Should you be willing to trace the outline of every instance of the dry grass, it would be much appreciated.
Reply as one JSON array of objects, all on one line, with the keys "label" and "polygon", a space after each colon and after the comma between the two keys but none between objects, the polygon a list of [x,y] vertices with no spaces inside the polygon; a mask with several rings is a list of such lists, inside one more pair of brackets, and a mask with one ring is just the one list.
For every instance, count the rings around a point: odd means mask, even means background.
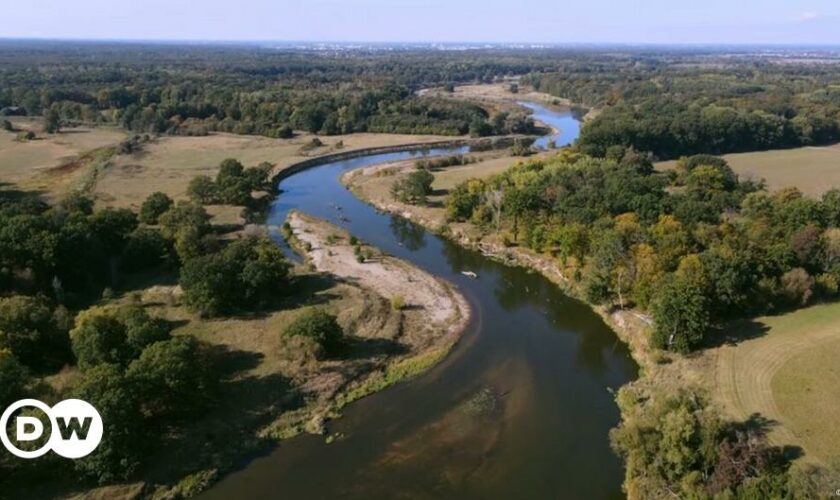
[{"label": "dry grass", "polygon": [[[817,197],[831,188],[840,186],[840,145],[826,147],[806,147],[794,149],[732,154],[723,156],[740,176],[757,179],[765,179],[770,190],[793,186],[797,187],[806,194]],[[657,168],[663,170],[676,168],[676,161],[657,163]]]},{"label": "dry grass", "polygon": [[0,188],[39,192],[49,199],[59,196],[66,188],[74,183],[82,173],[74,165],[74,161],[87,151],[117,143],[127,137],[124,132],[106,128],[92,128],[81,127],[64,130],[58,134],[44,134],[40,132],[40,124],[38,120],[30,119],[16,119],[12,121],[17,128],[38,131],[38,139],[26,142],[19,142],[15,140],[17,132],[0,131],[0,184]]},{"label": "dry grass", "polygon": [[840,464],[840,434],[834,426],[840,414],[840,373],[835,368],[837,357],[840,353],[840,304],[819,305],[777,316],[758,318],[751,322],[740,322],[732,327],[732,335],[751,337],[734,344],[708,350],[702,356],[716,360],[711,386],[712,394],[731,416],[742,420],[756,414],[776,422],[769,435],[771,442],[778,445],[798,445],[806,451],[805,460],[825,464]]},{"label": "dry grass", "polygon": [[[176,199],[185,198],[188,184],[197,175],[215,176],[219,163],[226,158],[236,158],[248,167],[264,162],[273,163],[282,168],[314,156],[357,149],[421,142],[432,142],[446,139],[439,136],[423,136],[379,134],[358,134],[321,138],[324,146],[310,150],[304,149],[314,136],[303,134],[289,140],[226,134],[215,134],[202,137],[164,137],[144,146],[142,151],[136,154],[118,157],[112,166],[97,181],[95,193],[98,200],[102,205],[138,208],[144,199],[153,192],[161,191]],[[343,148],[337,148],[338,142],[343,142]]]}]

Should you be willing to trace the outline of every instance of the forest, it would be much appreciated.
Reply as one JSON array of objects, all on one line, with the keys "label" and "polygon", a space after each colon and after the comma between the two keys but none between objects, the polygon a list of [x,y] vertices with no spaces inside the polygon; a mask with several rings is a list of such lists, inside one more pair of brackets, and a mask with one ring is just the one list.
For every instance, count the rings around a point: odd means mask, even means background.
[{"label": "forest", "polygon": [[840,190],[830,190],[820,199],[807,198],[794,188],[767,194],[760,182],[739,179],[723,159],[706,154],[682,158],[677,172],[655,173],[648,157],[629,149],[616,158],[599,159],[568,151],[553,159],[527,162],[486,180],[471,179],[455,187],[446,202],[449,220],[471,221],[494,233],[503,230],[509,245],[519,244],[556,257],[559,265],[592,304],[607,303],[649,311],[656,322],[652,342],[660,348],[686,352],[708,343],[719,342],[714,332],[729,319],[800,307],[816,300],[835,298],[840,290]]},{"label": "forest", "polygon": [[684,155],[703,153],[715,154],[829,144],[840,140],[840,72],[835,65],[788,64],[750,59],[710,67],[705,62],[671,64],[661,60],[635,60],[618,61],[608,64],[565,68],[558,73],[532,74],[522,79],[539,90],[563,97],[584,106],[603,110],[583,127],[579,143],[580,151],[603,157],[611,146],[632,146],[638,150],[653,153],[657,159],[674,159]]}]

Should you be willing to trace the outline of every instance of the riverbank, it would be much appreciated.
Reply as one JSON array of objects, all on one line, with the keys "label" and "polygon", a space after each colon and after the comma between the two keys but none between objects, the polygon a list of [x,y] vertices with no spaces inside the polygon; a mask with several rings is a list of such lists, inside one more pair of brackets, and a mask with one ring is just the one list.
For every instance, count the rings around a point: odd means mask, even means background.
[{"label": "riverbank", "polygon": [[[425,207],[396,201],[390,194],[387,186],[414,169],[413,163],[407,161],[358,169],[344,173],[341,182],[358,197],[380,210],[398,215],[441,235],[464,247],[474,249],[489,257],[508,265],[525,267],[540,273],[561,288],[568,295],[583,301],[579,288],[556,259],[520,246],[511,246],[501,235],[485,234],[470,222],[451,222],[446,219],[445,198],[454,178],[463,180],[466,169],[475,178],[486,178],[497,172],[498,168],[482,169],[482,162],[462,166],[450,167],[436,172],[432,186],[433,194]],[[603,319],[621,341],[627,345],[633,358],[640,367],[639,377],[624,387],[631,387],[639,397],[653,397],[658,394],[669,394],[681,388],[694,388],[711,393],[715,359],[714,355],[683,356],[653,349],[648,342],[653,319],[639,311],[605,306],[591,306]]]},{"label": "riverbank", "polygon": [[340,408],[354,400],[420,373],[443,359],[459,339],[470,319],[470,308],[464,296],[452,285],[404,261],[387,255],[374,247],[357,240],[346,231],[326,221],[298,212],[291,212],[288,219],[288,240],[316,270],[372,291],[389,303],[392,310],[400,316],[399,328],[390,331],[384,330],[376,339],[393,345],[394,351],[401,353],[387,359],[381,368],[371,376],[352,383],[335,397],[336,407]]}]

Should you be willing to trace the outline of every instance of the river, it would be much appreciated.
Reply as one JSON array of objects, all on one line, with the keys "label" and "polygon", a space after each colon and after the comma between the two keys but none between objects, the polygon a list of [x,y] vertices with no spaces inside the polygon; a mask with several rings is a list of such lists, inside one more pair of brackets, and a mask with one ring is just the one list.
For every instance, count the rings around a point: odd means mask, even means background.
[{"label": "river", "polygon": [[[590,499],[621,498],[622,466],[609,447],[608,431],[620,420],[611,392],[636,377],[637,367],[626,348],[599,316],[586,305],[568,297],[547,279],[527,269],[503,265],[433,234],[399,217],[382,214],[354,197],[338,180],[345,170],[422,155],[417,151],[374,155],[334,162],[297,173],[281,181],[281,192],[272,209],[269,223],[281,225],[290,209],[297,209],[342,225],[353,234],[386,251],[456,284],[468,299],[473,310],[472,320],[462,339],[445,361],[420,377],[365,398],[345,408],[343,417],[328,424],[330,432],[345,436],[328,445],[322,436],[303,436],[282,442],[270,454],[249,461],[205,493],[204,498],[274,498],[307,499],[327,498]],[[579,123],[569,111],[557,111],[533,103],[520,103],[530,108],[538,120],[554,128],[554,135],[537,140],[542,147],[553,138],[559,147],[573,142],[579,131]],[[427,156],[465,152],[465,148],[427,150]],[[342,222],[332,204],[341,205],[350,222]],[[478,273],[475,281],[460,274],[464,269]]]}]

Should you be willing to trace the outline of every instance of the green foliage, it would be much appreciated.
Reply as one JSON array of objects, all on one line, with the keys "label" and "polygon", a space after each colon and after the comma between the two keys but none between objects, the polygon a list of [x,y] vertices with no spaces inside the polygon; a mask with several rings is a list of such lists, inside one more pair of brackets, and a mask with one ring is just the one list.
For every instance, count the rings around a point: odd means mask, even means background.
[{"label": "green foliage", "polygon": [[99,447],[90,455],[71,463],[77,472],[99,483],[104,484],[127,479],[139,468],[143,458],[155,441],[154,437],[149,435],[148,428],[141,411],[140,396],[119,366],[111,364],[100,364],[85,371],[83,381],[73,392],[73,396],[88,402],[95,407],[102,417],[106,429]]},{"label": "green foliage", "polygon": [[642,397],[631,385],[619,390],[617,401],[622,410],[622,423],[611,432],[612,447],[624,458],[626,466],[624,487],[628,496],[634,498],[656,498],[670,496],[689,498],[809,498],[815,484],[812,478],[803,478],[788,470],[789,464],[779,448],[768,446],[763,428],[723,421],[703,397],[686,390],[673,394],[658,394]]},{"label": "green foliage", "polygon": [[152,417],[189,415],[206,407],[211,393],[212,379],[208,361],[195,338],[188,336],[180,336],[167,340],[162,340],[148,344],[137,359],[131,362],[125,374],[138,392],[144,414]]},{"label": "green foliage", "polygon": [[283,333],[287,337],[298,336],[308,338],[316,342],[325,357],[336,356],[344,346],[344,332],[335,317],[318,308],[313,308],[300,315],[287,326]]},{"label": "green foliage", "polygon": [[28,381],[28,374],[26,369],[15,357],[12,352],[7,349],[0,348],[0,408],[4,408],[24,395],[24,389]]},{"label": "green foliage", "polygon": [[263,163],[258,166],[245,169],[239,161],[229,158],[221,162],[215,181],[206,176],[198,176],[192,179],[186,191],[192,200],[201,204],[216,204],[249,205],[253,204],[252,191],[261,190],[271,191],[268,181],[268,175],[274,165],[269,163]]},{"label": "green foliage", "polygon": [[51,108],[45,112],[44,118],[43,129],[45,133],[54,134],[59,132],[61,125],[61,118],[57,110],[53,108]]},{"label": "green foliage", "polygon": [[78,314],[76,321],[76,326],[70,333],[73,351],[81,368],[85,370],[101,364],[111,364],[119,366],[125,366],[139,355],[147,345],[169,338],[169,326],[165,321],[151,317],[138,305],[93,307]]},{"label": "green foliage", "polygon": [[275,300],[283,293],[287,285],[288,266],[279,248],[268,238],[245,238],[231,243],[220,252],[190,259],[182,266],[180,282],[184,292],[184,300],[193,309],[207,316],[230,314],[242,310],[252,310],[262,307]]},{"label": "green foliage", "polygon": [[462,221],[469,220],[481,202],[484,188],[483,183],[478,180],[463,181],[457,185],[450,191],[446,201],[446,212],[447,220],[452,221]]},{"label": "green foliage", "polygon": [[22,296],[0,297],[0,349],[6,350],[31,369],[39,371],[57,368],[69,358],[69,339],[67,333],[57,321],[49,302],[42,297]]},{"label": "green foliage", "polygon": [[164,193],[160,192],[154,192],[148,196],[141,206],[139,217],[140,221],[146,224],[153,225],[158,223],[160,216],[171,208],[174,203],[172,199]]},{"label": "green foliage", "polygon": [[189,228],[194,229],[198,234],[202,236],[210,231],[210,216],[201,205],[193,203],[180,201],[159,217],[159,221],[163,234],[168,238],[176,238],[179,232],[184,229]]},{"label": "green foliage", "polygon": [[697,346],[702,340],[710,325],[710,315],[708,299],[699,287],[685,279],[676,277],[667,281],[654,298],[651,310],[655,321],[655,327],[652,339],[655,346],[664,349],[672,349],[681,352],[686,352]]},{"label": "green foliage", "polygon": [[434,180],[433,174],[425,169],[418,169],[408,174],[405,178],[395,181],[391,188],[391,194],[398,200],[405,203],[418,204],[425,204],[428,196],[432,191],[432,184]]},{"label": "green foliage", "polygon": [[168,239],[158,230],[150,228],[140,227],[130,234],[126,243],[121,262],[123,269],[132,272],[137,272],[156,268],[169,263],[174,259],[172,242]]}]

